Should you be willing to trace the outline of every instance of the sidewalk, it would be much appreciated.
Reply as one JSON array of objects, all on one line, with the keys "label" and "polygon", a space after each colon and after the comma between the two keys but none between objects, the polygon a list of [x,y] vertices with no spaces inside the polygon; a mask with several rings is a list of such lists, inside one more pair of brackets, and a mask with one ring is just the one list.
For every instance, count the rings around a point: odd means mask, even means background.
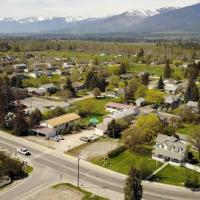
[{"label": "sidewalk", "polygon": [[159,172],[168,165],[168,162],[166,162],[166,163],[161,166],[161,167],[156,170],[148,177],[147,176],[147,180],[151,178],[153,176]]}]

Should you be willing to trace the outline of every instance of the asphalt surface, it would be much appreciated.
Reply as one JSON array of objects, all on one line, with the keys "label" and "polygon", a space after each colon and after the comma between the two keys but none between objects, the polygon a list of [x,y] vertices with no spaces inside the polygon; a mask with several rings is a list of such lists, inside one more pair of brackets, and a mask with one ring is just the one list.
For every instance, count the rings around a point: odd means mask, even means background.
[{"label": "asphalt surface", "polygon": [[[21,146],[27,147],[32,154],[29,158],[21,156],[19,157],[23,159],[34,166],[34,170],[31,175],[14,186],[0,192],[0,200],[19,200],[26,199],[35,193],[51,185],[62,182],[69,182],[76,185],[77,183],[77,158],[72,157],[55,151],[20,138],[8,135],[0,131],[0,147],[7,149],[13,154],[16,152],[16,147]],[[123,192],[126,176],[100,167],[86,162],[87,161],[80,160],[80,186],[85,189],[99,195],[115,200],[123,200]],[[143,182],[144,192],[144,200],[200,200],[200,193],[189,190],[184,188],[155,183]]]}]

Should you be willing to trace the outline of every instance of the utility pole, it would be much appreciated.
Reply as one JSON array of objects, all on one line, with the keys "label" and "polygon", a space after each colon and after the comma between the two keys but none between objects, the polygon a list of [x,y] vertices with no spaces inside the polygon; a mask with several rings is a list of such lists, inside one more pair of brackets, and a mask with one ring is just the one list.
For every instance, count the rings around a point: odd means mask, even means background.
[{"label": "utility pole", "polygon": [[80,152],[78,152],[78,167],[77,174],[78,172],[77,177],[77,186],[79,189],[80,183],[79,184],[80,175]]}]

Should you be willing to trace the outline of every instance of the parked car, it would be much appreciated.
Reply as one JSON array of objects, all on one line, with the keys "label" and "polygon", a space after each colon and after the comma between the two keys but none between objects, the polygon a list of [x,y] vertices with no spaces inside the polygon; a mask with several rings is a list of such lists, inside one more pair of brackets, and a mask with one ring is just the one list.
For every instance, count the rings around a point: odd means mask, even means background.
[{"label": "parked car", "polygon": [[91,135],[93,136],[89,136],[88,139],[92,142],[97,140],[99,138],[95,135]]},{"label": "parked car", "polygon": [[60,141],[58,137],[56,136],[52,137],[51,137],[48,139],[56,142],[59,142]]},{"label": "parked car", "polygon": [[64,137],[61,135],[57,135],[59,136],[55,136],[60,140],[64,140]]},{"label": "parked car", "polygon": [[89,138],[85,136],[84,136],[80,138],[81,141],[90,142]]},{"label": "parked car", "polygon": [[29,149],[22,147],[17,147],[17,152],[20,154],[27,156],[31,155],[30,151],[27,150]]}]

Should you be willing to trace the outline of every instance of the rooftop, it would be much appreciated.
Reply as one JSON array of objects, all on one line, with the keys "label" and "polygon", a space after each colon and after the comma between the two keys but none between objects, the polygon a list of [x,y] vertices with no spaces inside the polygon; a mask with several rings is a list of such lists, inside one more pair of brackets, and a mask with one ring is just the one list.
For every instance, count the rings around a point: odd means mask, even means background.
[{"label": "rooftop", "polygon": [[123,104],[119,103],[110,102],[106,104],[106,107],[110,107],[118,109],[127,109],[134,108],[134,106],[132,105]]},{"label": "rooftop", "polygon": [[60,116],[46,121],[46,123],[54,127],[60,125],[76,120],[80,119],[80,116],[78,114],[74,113],[71,113],[63,115]]}]

